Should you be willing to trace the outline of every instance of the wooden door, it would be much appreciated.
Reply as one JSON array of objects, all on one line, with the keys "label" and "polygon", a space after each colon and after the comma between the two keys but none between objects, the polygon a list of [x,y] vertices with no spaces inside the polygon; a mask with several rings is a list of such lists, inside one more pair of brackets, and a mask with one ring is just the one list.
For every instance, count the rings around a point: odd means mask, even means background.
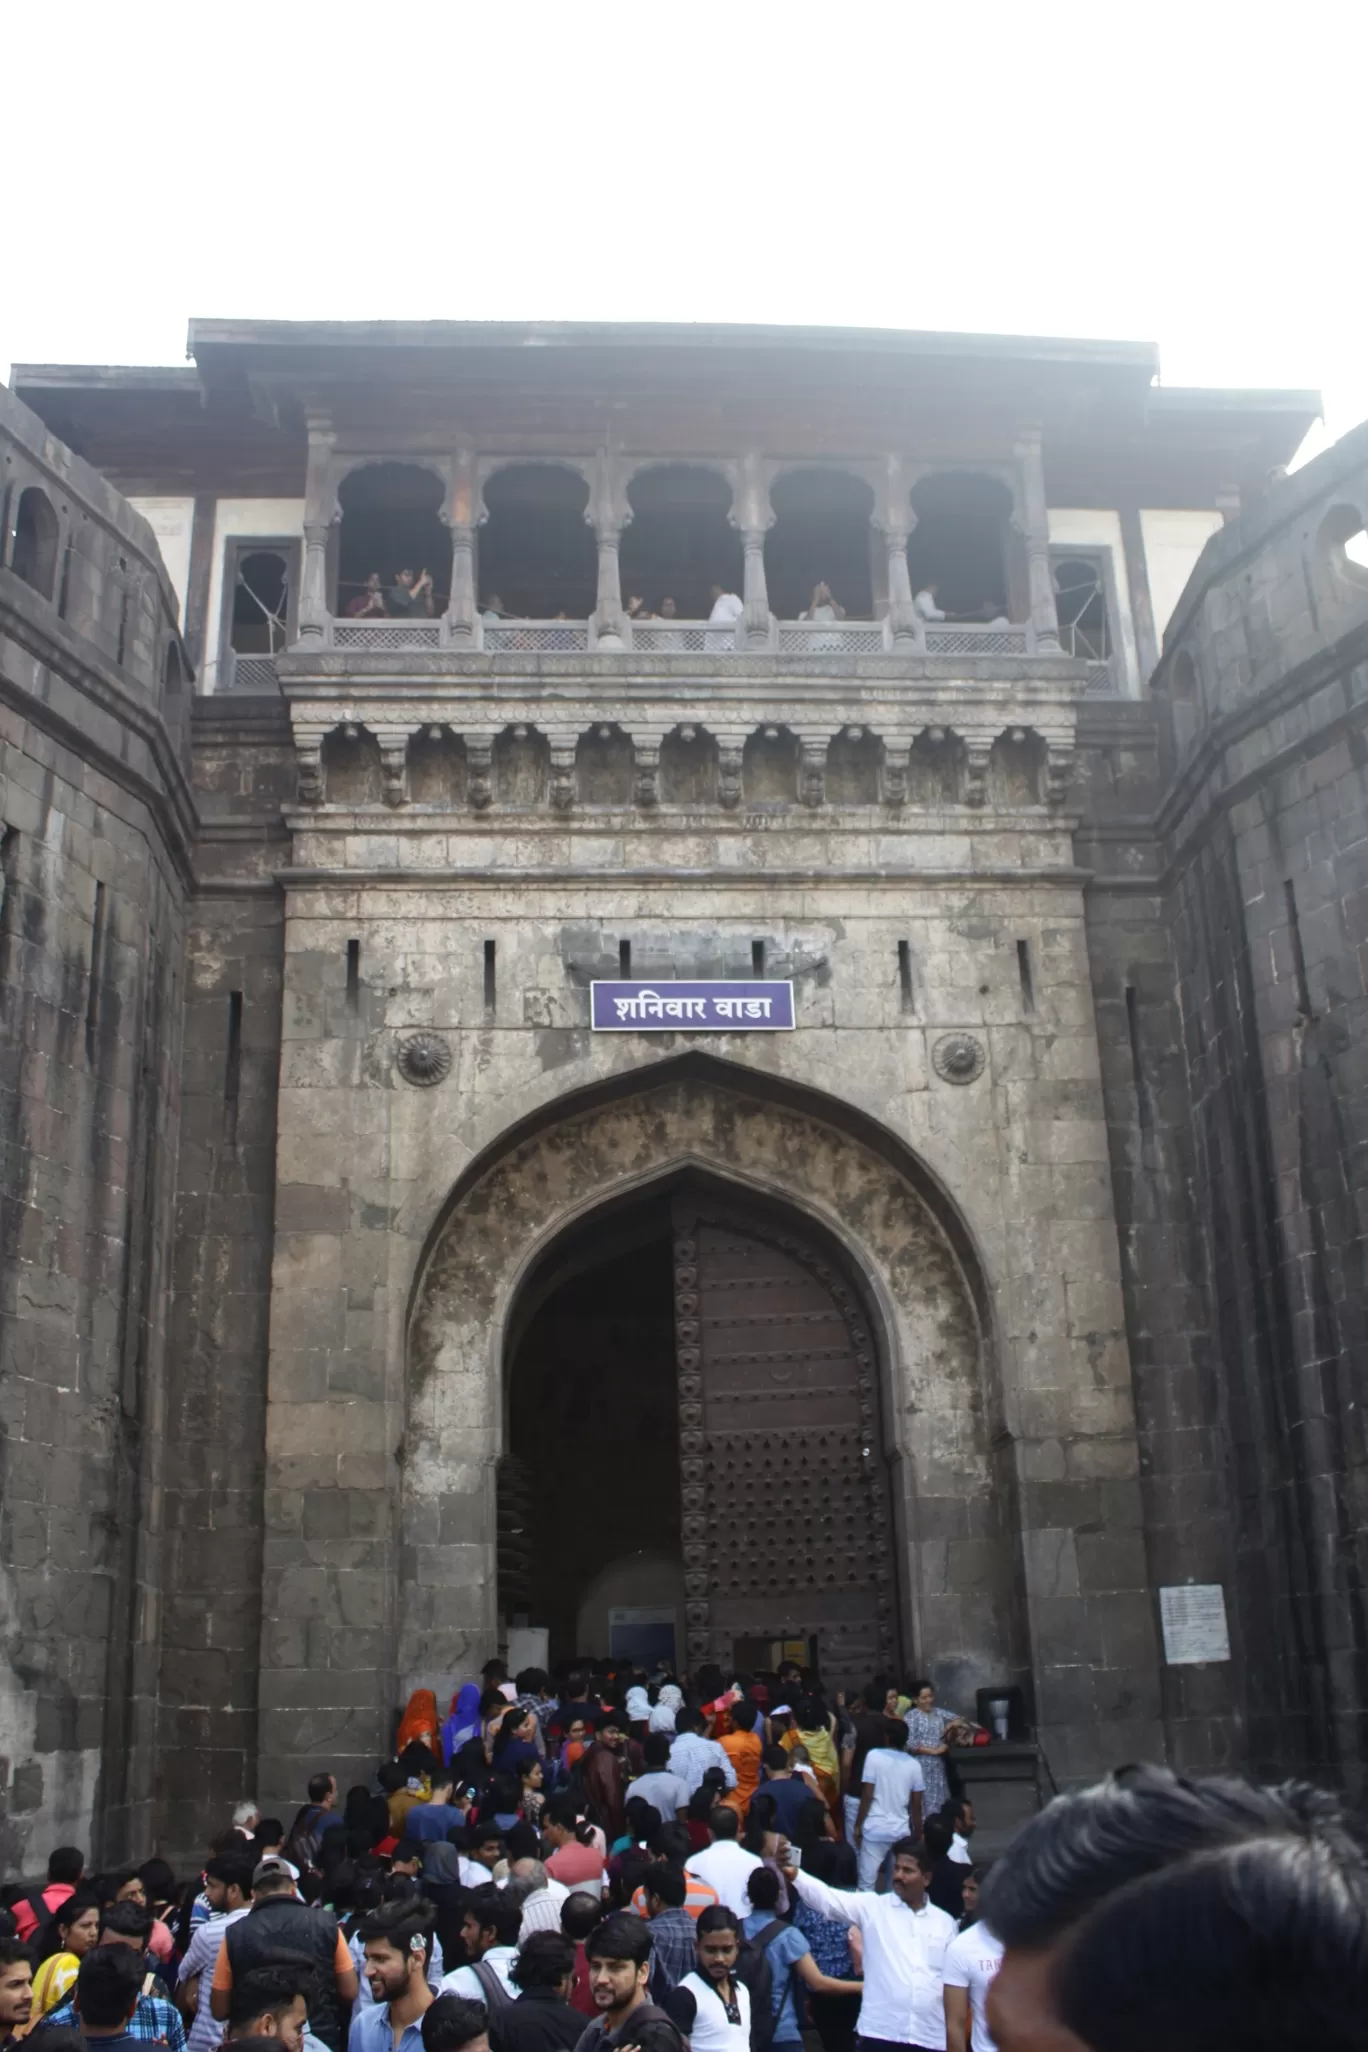
[{"label": "wooden door", "polygon": [[860,1683],[898,1657],[890,1495],[878,1413],[877,1369],[868,1325],[856,1295],[798,1223],[792,1231],[747,1211],[692,1198],[686,1191],[674,1204],[676,1352],[680,1406],[681,1489],[690,1669],[704,1660],[732,1663],[737,1642],[816,1637],[823,1680],[830,1686]]}]

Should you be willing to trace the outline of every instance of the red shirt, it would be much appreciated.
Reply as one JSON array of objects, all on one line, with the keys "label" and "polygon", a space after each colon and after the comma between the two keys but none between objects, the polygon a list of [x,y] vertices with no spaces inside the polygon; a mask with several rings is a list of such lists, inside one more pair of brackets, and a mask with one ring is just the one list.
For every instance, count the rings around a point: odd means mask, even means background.
[{"label": "red shirt", "polygon": [[546,1871],[553,1878],[572,1890],[587,1884],[601,1887],[604,1871],[603,1857],[594,1846],[571,1841],[562,1846],[545,1861]]},{"label": "red shirt", "polygon": [[[15,1918],[17,1935],[21,1941],[27,1942],[38,1928],[39,1919],[26,1896],[13,1904],[12,1911]],[[48,1885],[41,1893],[41,1900],[46,1904],[49,1915],[74,1894],[74,1886],[58,1883]]]},{"label": "red shirt", "polygon": [[577,1942],[575,1946],[575,1964],[569,2001],[571,2006],[578,2012],[591,2019],[597,2018],[600,2013],[594,2001],[591,1990],[584,1942]]}]

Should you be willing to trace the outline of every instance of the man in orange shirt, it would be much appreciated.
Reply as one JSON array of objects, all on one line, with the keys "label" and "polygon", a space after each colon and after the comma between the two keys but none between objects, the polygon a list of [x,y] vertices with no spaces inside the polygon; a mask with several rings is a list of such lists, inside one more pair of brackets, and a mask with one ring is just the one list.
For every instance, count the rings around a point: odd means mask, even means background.
[{"label": "man in orange shirt", "polygon": [[761,1738],[755,1728],[760,1721],[757,1705],[743,1697],[731,1704],[730,1711],[731,1730],[718,1741],[736,1773],[736,1786],[719,1798],[724,1805],[735,1810],[740,1821],[744,1823],[753,1796],[759,1784],[763,1747]]}]

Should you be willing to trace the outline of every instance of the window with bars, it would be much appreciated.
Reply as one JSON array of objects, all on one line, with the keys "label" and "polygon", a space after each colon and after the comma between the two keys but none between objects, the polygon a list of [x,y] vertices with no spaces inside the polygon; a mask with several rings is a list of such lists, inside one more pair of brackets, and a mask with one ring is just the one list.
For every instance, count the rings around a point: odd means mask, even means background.
[{"label": "window with bars", "polygon": [[1061,642],[1067,654],[1093,662],[1109,662],[1113,652],[1106,555],[1102,552],[1071,551],[1053,556],[1052,569]]}]

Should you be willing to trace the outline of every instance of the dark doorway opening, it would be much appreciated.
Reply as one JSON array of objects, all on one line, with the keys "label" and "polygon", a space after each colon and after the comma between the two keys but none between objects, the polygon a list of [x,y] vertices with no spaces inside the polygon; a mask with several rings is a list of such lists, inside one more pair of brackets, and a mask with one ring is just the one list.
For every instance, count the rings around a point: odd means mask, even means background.
[{"label": "dark doorway opening", "polygon": [[683,1584],[670,1207],[664,1196],[624,1214],[598,1215],[584,1230],[557,1243],[525,1287],[507,1348],[508,1451],[500,1477],[500,1608],[504,1620],[548,1627],[551,1660],[610,1652],[613,1612],[677,1612],[676,1658],[683,1661]]}]

